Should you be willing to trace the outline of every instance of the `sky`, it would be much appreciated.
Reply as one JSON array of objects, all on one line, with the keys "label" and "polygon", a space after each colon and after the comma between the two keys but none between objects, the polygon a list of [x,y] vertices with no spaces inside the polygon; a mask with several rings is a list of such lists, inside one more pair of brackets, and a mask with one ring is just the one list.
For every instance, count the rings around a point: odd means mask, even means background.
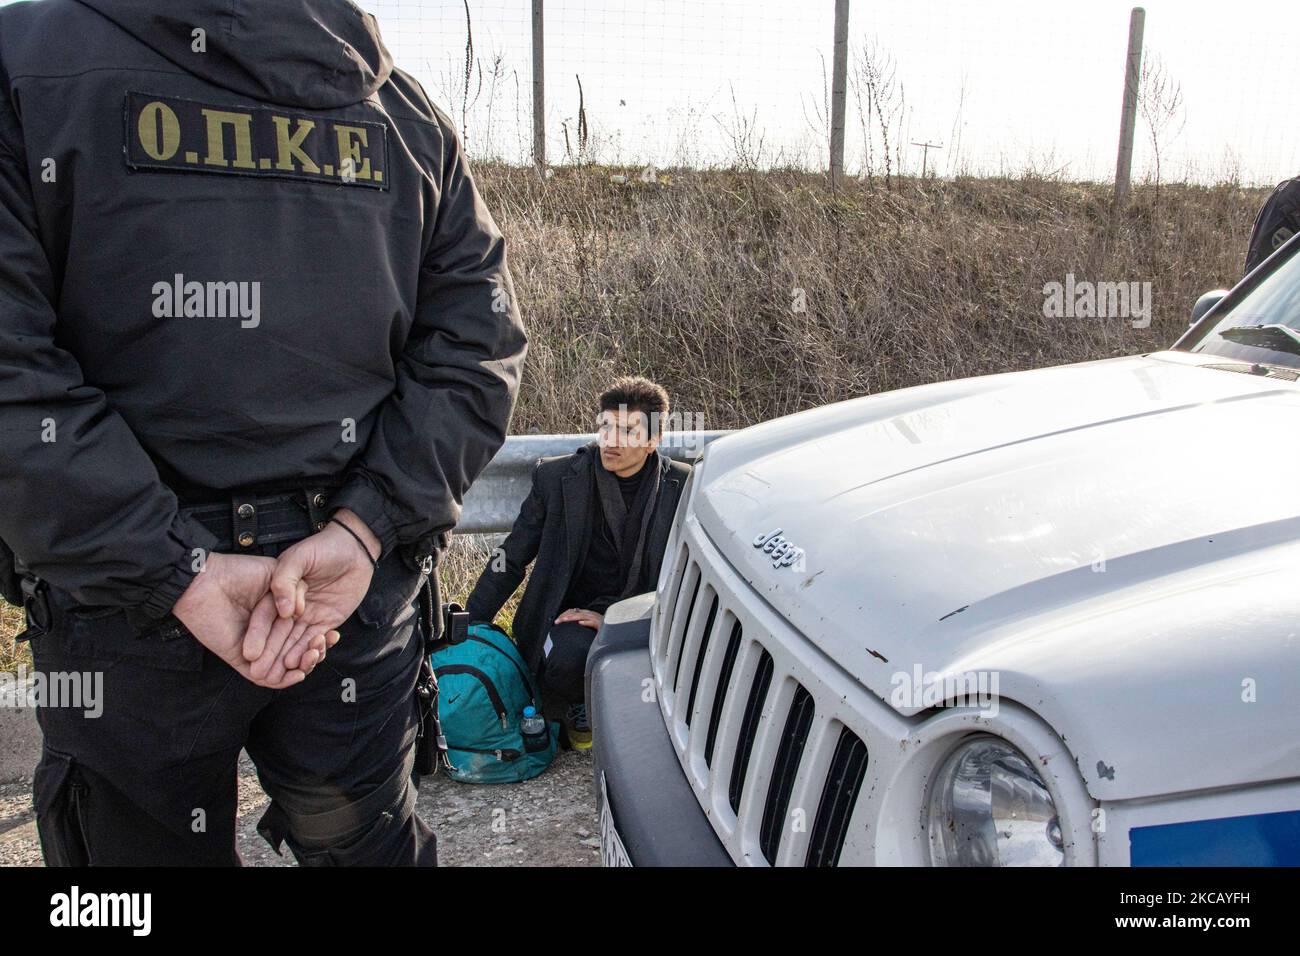
[{"label": "sky", "polygon": [[[555,164],[583,158],[661,167],[752,162],[826,168],[834,0],[545,0],[547,160]],[[1037,172],[1075,179],[1107,180],[1114,176],[1131,2],[1127,0],[851,0],[846,165],[855,174],[865,169],[883,173],[883,142],[877,115],[864,116],[861,76],[867,50],[895,73],[894,97],[886,102],[891,162],[918,174],[928,141],[927,169],[940,175]],[[1300,133],[1291,111],[1300,98],[1300,17],[1293,0],[1150,0],[1146,4],[1145,61],[1161,68],[1178,101],[1152,102],[1158,130],[1140,114],[1135,138],[1134,179],[1154,177],[1158,154],[1161,179],[1269,184],[1300,173]],[[529,160],[531,137],[531,0],[357,0],[376,16],[399,65],[415,75],[458,125],[472,155],[521,162]],[[466,5],[473,53],[468,95],[464,78],[467,40]],[[579,83],[587,129],[584,143],[579,128]]]}]

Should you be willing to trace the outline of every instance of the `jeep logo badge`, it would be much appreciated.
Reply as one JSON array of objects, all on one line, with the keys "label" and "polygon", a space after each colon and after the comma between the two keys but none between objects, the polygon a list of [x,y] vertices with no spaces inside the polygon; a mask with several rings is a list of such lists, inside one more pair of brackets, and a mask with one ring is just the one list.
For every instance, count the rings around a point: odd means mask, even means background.
[{"label": "jeep logo badge", "polygon": [[754,547],[761,550],[770,556],[774,568],[790,567],[794,566],[797,570],[802,569],[805,552],[783,536],[781,527],[762,534],[754,538],[752,543]]}]

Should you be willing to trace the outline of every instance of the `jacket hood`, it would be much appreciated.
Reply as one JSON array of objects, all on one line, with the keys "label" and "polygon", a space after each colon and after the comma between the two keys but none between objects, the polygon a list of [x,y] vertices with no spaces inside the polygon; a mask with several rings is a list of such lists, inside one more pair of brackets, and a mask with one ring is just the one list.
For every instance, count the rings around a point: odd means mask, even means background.
[{"label": "jacket hood", "polygon": [[[261,101],[312,109],[335,108],[363,101],[387,81],[393,66],[373,16],[358,9],[350,0],[152,0],[79,0],[83,5],[92,8],[179,67],[203,80]],[[203,53],[193,50],[195,29],[205,30]]]}]

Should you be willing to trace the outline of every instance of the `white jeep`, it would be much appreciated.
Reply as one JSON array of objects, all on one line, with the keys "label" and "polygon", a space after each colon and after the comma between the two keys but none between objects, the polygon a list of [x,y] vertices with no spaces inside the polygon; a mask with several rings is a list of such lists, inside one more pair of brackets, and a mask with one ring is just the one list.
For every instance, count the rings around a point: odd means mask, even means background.
[{"label": "white jeep", "polygon": [[791,865],[1275,865],[1300,863],[1300,359],[1300,247],[1294,239],[1218,301],[1202,299],[1194,326],[1167,352],[929,385],[853,400],[758,425],[711,443],[683,498],[657,590],[611,607],[587,663],[604,858],[609,863]]}]

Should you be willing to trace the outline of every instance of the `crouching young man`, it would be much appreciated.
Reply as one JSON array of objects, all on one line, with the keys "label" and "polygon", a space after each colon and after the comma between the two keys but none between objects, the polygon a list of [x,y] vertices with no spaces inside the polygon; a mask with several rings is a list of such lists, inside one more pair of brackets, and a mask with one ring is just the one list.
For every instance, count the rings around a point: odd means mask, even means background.
[{"label": "crouching young man", "polygon": [[471,621],[491,621],[523,580],[528,564],[537,561],[514,620],[513,635],[521,653],[538,680],[545,698],[564,708],[564,729],[572,747],[588,749],[592,740],[583,698],[584,661],[608,606],[625,597],[655,589],[671,524],[690,467],[657,452],[669,410],[669,398],[663,387],[640,377],[623,377],[600,396],[597,440],[566,456],[539,460],[534,470],[531,490],[505,542],[488,562],[467,602]]}]

